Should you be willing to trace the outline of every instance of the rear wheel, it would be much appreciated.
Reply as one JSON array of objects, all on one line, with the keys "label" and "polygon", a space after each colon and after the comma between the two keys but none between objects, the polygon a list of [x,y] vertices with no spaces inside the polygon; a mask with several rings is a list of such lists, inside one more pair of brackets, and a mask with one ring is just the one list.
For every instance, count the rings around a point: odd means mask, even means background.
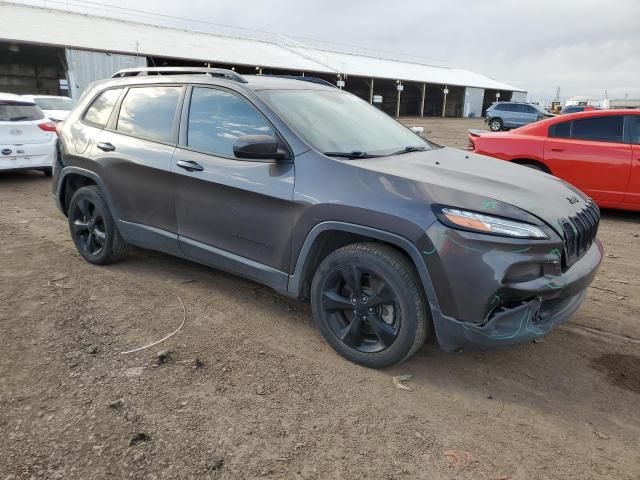
[{"label": "rear wheel", "polygon": [[126,255],[127,246],[117,229],[106,202],[97,186],[93,185],[80,188],[73,195],[69,205],[68,218],[71,236],[78,251],[85,260],[93,264],[102,265],[112,263],[121,259]]},{"label": "rear wheel", "polygon": [[371,243],[358,243],[341,248],[327,256],[317,269],[311,287],[311,302],[314,319],[327,342],[341,355],[351,361],[372,368],[382,368],[408,359],[423,345],[428,333],[428,323],[425,301],[415,272],[409,261],[400,253],[388,246]]},{"label": "rear wheel", "polygon": [[502,120],[498,118],[495,118],[490,120],[489,124],[490,130],[495,132],[500,131],[503,129],[503,124]]}]

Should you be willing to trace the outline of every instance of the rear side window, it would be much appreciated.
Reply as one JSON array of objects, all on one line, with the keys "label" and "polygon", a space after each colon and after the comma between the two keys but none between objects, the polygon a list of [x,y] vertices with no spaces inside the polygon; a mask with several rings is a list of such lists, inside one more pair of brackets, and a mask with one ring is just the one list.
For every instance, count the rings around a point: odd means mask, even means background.
[{"label": "rear side window", "polygon": [[138,87],[130,89],[122,102],[116,128],[118,132],[158,141],[169,142],[174,142],[174,123],[176,111],[183,87],[173,86],[165,87]]},{"label": "rear side window", "polygon": [[103,92],[95,99],[87,110],[84,116],[84,120],[89,123],[101,128],[105,128],[114,106],[122,91],[122,89],[113,89],[111,90],[107,90]]},{"label": "rear side window", "polygon": [[573,121],[572,129],[571,138],[599,141],[619,142],[623,141],[623,134],[624,116],[606,116],[602,117],[590,118]]},{"label": "rear side window", "polygon": [[31,121],[39,120],[44,118],[44,114],[37,105],[25,102],[26,103],[14,102],[0,102],[0,121],[6,122]]},{"label": "rear side window", "polygon": [[241,135],[265,135],[274,136],[275,134],[271,126],[260,112],[246,100],[236,95],[225,91],[207,88],[194,88],[193,90],[189,112],[187,146],[194,149],[221,156],[234,157],[233,144]]},{"label": "rear side window", "polygon": [[549,128],[549,136],[557,138],[569,138],[571,134],[571,121],[563,122],[554,125]]},{"label": "rear side window", "polygon": [[631,143],[636,144],[640,144],[640,116],[632,116],[630,117],[631,121]]}]

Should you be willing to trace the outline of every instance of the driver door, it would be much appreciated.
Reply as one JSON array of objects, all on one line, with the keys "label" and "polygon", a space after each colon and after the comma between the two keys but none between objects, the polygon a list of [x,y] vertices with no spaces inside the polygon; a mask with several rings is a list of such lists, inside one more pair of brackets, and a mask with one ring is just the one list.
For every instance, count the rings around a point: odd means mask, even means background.
[{"label": "driver door", "polygon": [[182,119],[180,143],[175,152],[171,168],[176,177],[175,204],[180,246],[185,256],[200,262],[237,273],[273,285],[283,283],[285,289],[290,257],[290,238],[295,207],[293,202],[294,178],[294,165],[292,161],[237,159],[233,153],[233,144],[238,137],[251,134],[276,135],[274,128],[260,111],[243,96],[226,89],[204,86],[194,86],[188,95]]}]

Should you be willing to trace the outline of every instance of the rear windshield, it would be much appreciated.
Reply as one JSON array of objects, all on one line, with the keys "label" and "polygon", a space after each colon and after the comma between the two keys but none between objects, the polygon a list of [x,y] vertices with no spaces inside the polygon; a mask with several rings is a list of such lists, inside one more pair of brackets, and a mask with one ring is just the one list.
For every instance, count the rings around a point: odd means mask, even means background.
[{"label": "rear windshield", "polygon": [[52,110],[67,111],[71,111],[75,105],[75,104],[71,99],[63,97],[38,97],[34,99],[38,106],[43,110]]},{"label": "rear windshield", "polygon": [[4,102],[0,102],[0,121],[8,122],[15,121],[30,121],[39,120],[44,118],[44,114],[40,108],[37,105],[28,103]]}]

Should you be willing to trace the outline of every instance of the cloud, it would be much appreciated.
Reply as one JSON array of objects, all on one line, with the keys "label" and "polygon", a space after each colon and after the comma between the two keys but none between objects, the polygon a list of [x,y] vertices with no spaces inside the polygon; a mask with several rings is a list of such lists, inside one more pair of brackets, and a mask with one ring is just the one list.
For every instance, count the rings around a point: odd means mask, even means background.
[{"label": "cloud", "polygon": [[[242,27],[266,30],[279,33],[420,56],[443,61],[454,66],[471,70],[526,89],[534,96],[552,98],[559,86],[563,96],[584,95],[602,99],[606,88],[610,97],[628,96],[640,98],[640,84],[636,81],[640,76],[640,0],[539,0],[527,3],[516,0],[456,0],[447,2],[430,0],[398,0],[393,2],[374,0],[291,0],[212,2],[208,0],[194,0],[187,2],[157,2],[150,0],[138,0],[136,8]],[[123,6],[129,6],[124,0],[104,0]]]}]

